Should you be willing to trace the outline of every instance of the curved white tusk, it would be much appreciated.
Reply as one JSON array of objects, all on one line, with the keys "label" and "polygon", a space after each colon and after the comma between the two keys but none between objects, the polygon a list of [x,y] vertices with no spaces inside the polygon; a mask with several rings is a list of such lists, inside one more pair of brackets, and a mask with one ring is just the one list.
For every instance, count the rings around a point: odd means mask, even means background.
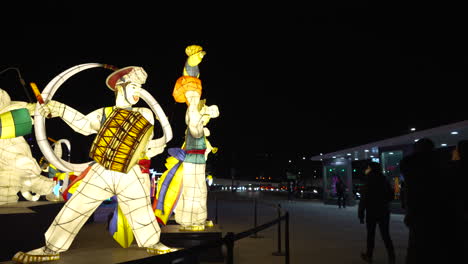
[{"label": "curved white tusk", "polygon": [[148,104],[159,121],[162,127],[164,134],[166,143],[170,141],[173,137],[172,130],[166,115],[159,104],[154,97],[150,94],[146,90],[142,88],[140,91],[140,97]]},{"label": "curved white tusk", "polygon": [[[40,149],[47,161],[48,161],[60,170],[67,172],[75,172],[79,173],[86,169],[91,162],[76,164],[68,162],[55,155],[47,139],[45,128],[45,119],[39,112],[39,103],[37,103],[34,116],[34,127],[36,139]],[[54,94],[65,81],[75,74],[81,71],[92,68],[103,67],[105,64],[95,63],[88,63],[75,66],[64,71],[49,82],[41,94],[45,102],[52,100]],[[165,138],[166,143],[171,140],[173,136],[171,127],[164,112],[154,97],[145,90],[141,88],[140,96],[150,107],[161,124]],[[67,147],[71,149],[69,141]]]},{"label": "curved white tusk", "polygon": [[[39,147],[45,158],[58,169],[67,172],[81,172],[89,166],[90,162],[78,164],[70,163],[56,156],[53,151],[47,139],[45,128],[45,118],[39,114],[39,104],[37,102],[34,117],[34,127],[36,139]],[[75,66],[64,71],[49,82],[41,94],[45,102],[48,102],[63,83],[72,76],[77,73],[84,70],[97,67],[102,67],[104,64],[96,63],[88,63]]]}]

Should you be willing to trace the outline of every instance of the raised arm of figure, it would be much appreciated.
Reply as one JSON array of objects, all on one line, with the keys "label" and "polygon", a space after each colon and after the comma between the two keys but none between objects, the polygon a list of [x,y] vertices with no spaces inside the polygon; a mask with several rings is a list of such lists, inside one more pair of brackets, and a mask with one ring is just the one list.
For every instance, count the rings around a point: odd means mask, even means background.
[{"label": "raised arm of figure", "polygon": [[63,120],[75,131],[79,133],[85,135],[96,134],[101,126],[101,118],[103,114],[102,108],[96,110],[92,112],[87,115],[84,115],[71,107],[57,101],[51,100],[46,105],[53,117],[59,117]]}]

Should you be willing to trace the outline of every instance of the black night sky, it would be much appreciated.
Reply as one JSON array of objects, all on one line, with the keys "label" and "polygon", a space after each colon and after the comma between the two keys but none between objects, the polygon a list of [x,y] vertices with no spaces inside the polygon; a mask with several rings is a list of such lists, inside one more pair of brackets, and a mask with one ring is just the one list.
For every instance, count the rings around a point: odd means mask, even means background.
[{"label": "black night sky", "polygon": [[[171,8],[135,6],[117,8],[42,4],[40,11],[32,8],[28,11],[3,23],[0,68],[17,67],[27,83],[36,82],[41,89],[56,75],[77,64],[92,62],[112,64],[118,67],[134,65],[143,67],[149,74],[145,87],[161,104],[172,125],[174,137],[167,147],[180,146],[185,128],[184,119],[185,105],[175,103],[171,95],[175,80],[180,76],[186,58],[184,50],[187,45],[200,44],[208,54],[200,65],[203,94],[209,104],[219,105],[220,117],[209,122],[212,144],[219,147],[219,159],[230,160],[232,156],[256,153],[284,153],[312,156],[408,133],[409,128],[425,129],[467,119],[465,97],[467,64],[465,34],[466,17],[457,6],[436,6],[409,4],[403,1],[387,4],[347,1],[343,3],[271,4],[256,8],[239,5],[200,5]],[[92,69],[76,75],[65,83],[54,98],[86,113],[103,106],[113,105],[113,95],[103,82],[109,73],[106,69]],[[76,134],[59,120],[49,120],[47,126],[50,137],[72,139],[72,147],[78,152],[82,141],[92,141]],[[0,74],[0,87],[8,92],[13,100],[28,101],[14,70]]]}]

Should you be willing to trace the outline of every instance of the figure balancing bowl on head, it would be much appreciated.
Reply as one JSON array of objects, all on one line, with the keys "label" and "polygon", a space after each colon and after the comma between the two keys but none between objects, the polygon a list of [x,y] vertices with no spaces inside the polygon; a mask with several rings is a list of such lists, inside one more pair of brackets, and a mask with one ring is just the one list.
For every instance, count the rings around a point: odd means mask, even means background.
[{"label": "figure balancing bowl on head", "polygon": [[202,60],[206,53],[201,46],[195,45],[191,45],[186,48],[185,52],[188,57],[185,64],[183,71],[183,75],[177,79],[173,92],[173,96],[176,102],[181,103],[188,103],[185,95],[187,91],[196,91],[201,98],[202,90],[202,86],[201,81],[199,78],[200,73],[199,70],[198,65]]},{"label": "figure balancing bowl on head", "polygon": [[[191,45],[186,48],[185,52],[188,57],[185,64],[182,76],[178,78],[174,86],[173,95],[175,101],[179,103],[186,103],[187,107],[185,118],[185,122],[187,126],[185,137],[185,141],[181,149],[183,153],[182,155],[183,180],[179,182],[182,186],[174,193],[180,193],[175,208],[175,220],[180,226],[180,231],[204,231],[206,226],[210,227],[213,226],[212,222],[207,220],[207,211],[206,204],[207,197],[206,174],[206,157],[212,148],[209,149],[206,137],[210,135],[209,129],[205,127],[210,118],[215,118],[219,116],[219,111],[216,105],[209,106],[205,105],[205,99],[201,100],[202,91],[202,87],[198,65],[206,54],[200,46],[196,45]],[[169,207],[169,211],[173,211]]]}]

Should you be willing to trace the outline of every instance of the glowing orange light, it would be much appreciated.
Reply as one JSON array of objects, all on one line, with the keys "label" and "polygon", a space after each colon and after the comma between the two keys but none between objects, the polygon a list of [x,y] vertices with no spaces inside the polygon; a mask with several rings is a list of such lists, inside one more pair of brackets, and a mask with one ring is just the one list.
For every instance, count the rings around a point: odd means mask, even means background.
[{"label": "glowing orange light", "polygon": [[31,82],[30,85],[37,99],[40,104],[44,104],[44,101],[39,90],[37,86],[34,82]]},{"label": "glowing orange light", "polygon": [[202,89],[201,80],[195,77],[189,76],[180,76],[176,82],[173,92],[173,96],[176,102],[183,103],[187,102],[186,101],[185,94],[187,91],[195,91],[199,93],[201,96],[202,92]]}]

